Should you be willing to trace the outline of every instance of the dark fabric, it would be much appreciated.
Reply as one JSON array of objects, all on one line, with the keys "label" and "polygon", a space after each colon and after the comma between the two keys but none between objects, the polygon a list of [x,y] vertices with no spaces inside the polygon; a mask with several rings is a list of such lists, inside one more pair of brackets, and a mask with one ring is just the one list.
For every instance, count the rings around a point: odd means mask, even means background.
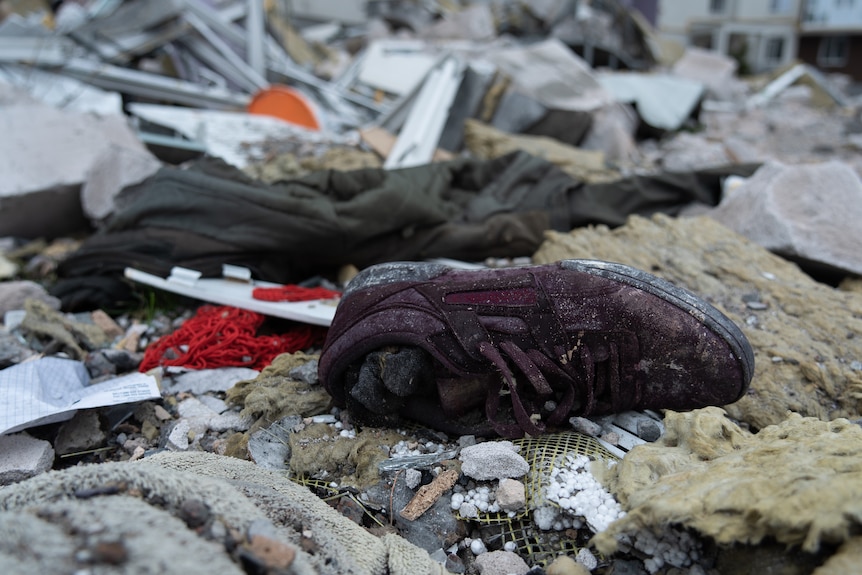
[{"label": "dark fabric", "polygon": [[570,196],[568,215],[571,228],[600,223],[613,227],[623,225],[631,215],[651,216],[656,213],[663,213],[674,216],[691,203],[698,203],[714,206],[720,202],[722,180],[729,175],[748,177],[755,172],[760,164],[737,164],[689,172],[669,172],[647,175],[637,175],[613,182],[583,186]]},{"label": "dark fabric", "polygon": [[[716,203],[720,193],[720,177],[736,170],[700,176],[643,177],[602,186],[583,185],[543,159],[517,152],[489,161],[463,159],[393,171],[370,169],[349,172],[321,171],[302,178],[265,185],[246,177],[242,172],[215,159],[203,159],[184,169],[167,166],[145,181],[122,192],[114,216],[59,267],[60,282],[54,290],[63,296],[64,306],[88,307],[86,294],[78,292],[63,280],[96,276],[120,281],[127,266],[165,277],[174,265],[195,269],[210,277],[220,275],[223,263],[248,266],[257,279],[293,284],[314,275],[332,276],[341,265],[353,264],[361,268],[380,262],[445,257],[475,261],[490,257],[533,255],[548,228],[566,232],[573,227],[593,223],[622,224],[629,213],[677,210],[693,201]],[[100,289],[91,293],[111,294],[100,280]],[[110,302],[92,301],[89,307],[103,307]]]},{"label": "dark fabric", "polygon": [[[267,279],[290,282],[301,278],[292,269],[331,268],[352,262],[361,267],[394,258],[409,259],[426,257],[524,254],[534,250],[551,224],[551,214],[564,214],[567,194],[578,184],[554,166],[524,153],[489,162],[459,161],[388,172],[377,168],[350,172],[321,171],[300,179],[265,186],[250,179],[234,168],[213,160],[198,162],[190,169],[164,168],[148,180],[123,192],[115,215],[100,233],[88,239],[77,253],[61,266],[63,275],[80,275],[76,270],[110,272],[134,264],[157,273],[168,272],[171,266],[208,267],[212,273],[219,273],[224,260],[245,260],[266,271]],[[565,218],[557,218],[557,227],[564,230],[568,223]]]}]

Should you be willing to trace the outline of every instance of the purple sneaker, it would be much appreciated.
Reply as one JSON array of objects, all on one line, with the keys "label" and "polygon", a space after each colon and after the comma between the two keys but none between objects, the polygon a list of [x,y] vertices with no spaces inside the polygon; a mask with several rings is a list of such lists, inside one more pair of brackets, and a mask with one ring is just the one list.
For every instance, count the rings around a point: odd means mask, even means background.
[{"label": "purple sneaker", "polygon": [[404,262],[382,264],[365,269],[350,282],[340,302],[320,357],[318,374],[337,405],[346,406],[355,420],[373,425],[396,425],[402,416],[445,431],[516,437],[525,433],[535,436],[566,422],[573,415],[599,415],[629,410],[658,409],[684,410],[734,402],[745,393],[754,369],[753,349],[740,329],[721,312],[689,292],[642,271],[620,264],[587,260],[566,260],[552,264],[502,269],[460,270],[436,263]]}]

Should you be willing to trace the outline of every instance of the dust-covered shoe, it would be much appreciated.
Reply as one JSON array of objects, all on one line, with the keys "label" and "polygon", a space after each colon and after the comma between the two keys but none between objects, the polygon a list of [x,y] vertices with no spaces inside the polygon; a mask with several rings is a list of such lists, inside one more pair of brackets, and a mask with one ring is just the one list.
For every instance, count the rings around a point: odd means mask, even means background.
[{"label": "dust-covered shoe", "polygon": [[[354,417],[371,424],[393,424],[402,416],[448,431],[498,434],[507,437],[539,434],[575,415],[597,415],[635,409],[689,409],[735,402],[746,391],[754,369],[753,352],[744,334],[729,318],[697,296],[662,279],[626,265],[592,260],[566,260],[551,264],[499,269],[459,270],[438,263],[402,262],[382,264],[365,269],[348,284],[335,315],[319,360],[319,376],[337,405],[348,407]],[[484,412],[477,420],[474,408],[484,404]]]}]

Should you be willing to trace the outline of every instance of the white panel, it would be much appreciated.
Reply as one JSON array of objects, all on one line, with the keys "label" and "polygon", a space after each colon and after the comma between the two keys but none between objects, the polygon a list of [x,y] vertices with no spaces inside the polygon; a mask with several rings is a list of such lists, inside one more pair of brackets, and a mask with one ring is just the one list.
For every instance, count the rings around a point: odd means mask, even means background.
[{"label": "white panel", "polygon": [[328,21],[333,20],[346,23],[361,23],[367,21],[367,14],[366,10],[367,4],[366,0],[287,0],[288,14],[298,17]]}]

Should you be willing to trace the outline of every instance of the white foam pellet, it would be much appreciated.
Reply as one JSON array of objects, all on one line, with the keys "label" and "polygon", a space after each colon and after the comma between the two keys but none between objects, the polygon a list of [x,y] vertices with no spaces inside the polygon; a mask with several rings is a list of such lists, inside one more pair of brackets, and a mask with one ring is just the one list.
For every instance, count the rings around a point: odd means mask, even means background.
[{"label": "white foam pellet", "polygon": [[484,543],[481,539],[474,539],[470,545],[471,552],[475,555],[479,555],[486,552],[487,549]]}]

